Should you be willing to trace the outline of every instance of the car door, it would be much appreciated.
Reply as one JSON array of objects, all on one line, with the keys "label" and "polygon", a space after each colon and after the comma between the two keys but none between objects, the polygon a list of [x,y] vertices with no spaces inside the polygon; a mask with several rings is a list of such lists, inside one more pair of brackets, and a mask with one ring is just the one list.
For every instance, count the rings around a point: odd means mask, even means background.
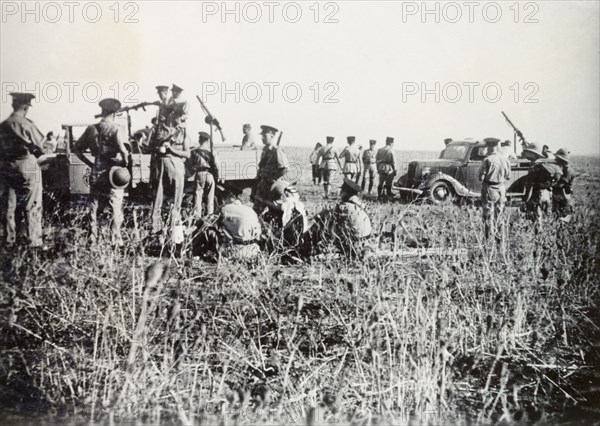
[{"label": "car door", "polygon": [[464,179],[461,183],[471,191],[477,193],[481,192],[482,183],[479,179],[479,170],[481,163],[487,154],[487,150],[485,146],[476,145],[471,148],[465,168]]}]

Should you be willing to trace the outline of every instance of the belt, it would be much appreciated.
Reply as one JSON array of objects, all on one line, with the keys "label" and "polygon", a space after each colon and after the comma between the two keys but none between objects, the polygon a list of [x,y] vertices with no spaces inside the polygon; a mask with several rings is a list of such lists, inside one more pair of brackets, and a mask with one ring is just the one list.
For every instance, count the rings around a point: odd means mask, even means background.
[{"label": "belt", "polygon": [[499,185],[501,184],[500,182],[496,182],[485,180],[484,183],[488,185],[495,186],[495,185]]},{"label": "belt", "polygon": [[349,164],[354,164],[357,162],[355,161],[347,161],[344,163]]},{"label": "belt", "polygon": [[211,168],[207,167],[202,167],[197,170],[199,172],[210,172],[211,170]]}]

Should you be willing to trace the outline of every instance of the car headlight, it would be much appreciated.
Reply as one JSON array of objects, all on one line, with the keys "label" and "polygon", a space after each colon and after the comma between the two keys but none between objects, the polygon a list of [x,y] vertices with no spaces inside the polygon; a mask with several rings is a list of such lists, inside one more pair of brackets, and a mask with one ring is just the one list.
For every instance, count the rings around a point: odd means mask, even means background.
[{"label": "car headlight", "polygon": [[428,178],[431,172],[431,169],[429,167],[425,167],[422,172],[422,179],[424,179]]}]

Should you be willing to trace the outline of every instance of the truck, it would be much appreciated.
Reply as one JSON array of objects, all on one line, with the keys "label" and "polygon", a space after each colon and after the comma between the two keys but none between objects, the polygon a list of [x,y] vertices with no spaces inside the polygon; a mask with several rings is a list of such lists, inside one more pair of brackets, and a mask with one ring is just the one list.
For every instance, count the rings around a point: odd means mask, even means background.
[{"label": "truck", "polygon": [[[73,146],[86,127],[94,123],[68,123],[62,125],[62,133],[56,152],[44,155],[38,159],[42,169],[44,188],[47,197],[54,201],[80,203],[85,201],[90,192],[90,181],[91,169],[73,153]],[[219,179],[218,186],[223,189],[238,193],[252,186],[256,180],[260,151],[242,151],[235,147],[220,145],[214,149],[219,163]],[[130,161],[129,169],[131,180],[126,190],[126,196],[138,202],[145,203],[151,201],[150,176],[150,167],[151,155],[144,145],[139,143],[140,139],[132,136],[129,141]],[[194,174],[186,163],[186,193],[193,193]],[[144,131],[142,130],[133,133],[134,136]],[[93,161],[91,154],[87,153],[88,157]]]},{"label": "truck", "polygon": [[[487,154],[487,149],[483,141],[468,139],[450,142],[442,152],[439,159],[409,161],[406,173],[399,177],[393,186],[393,190],[399,193],[401,197],[407,197],[413,199],[426,199],[436,204],[441,205],[468,200],[476,200],[480,198],[482,184],[479,179],[478,172],[481,163]],[[508,159],[511,164],[511,178],[506,182],[507,192],[507,199],[512,200],[524,200],[528,195],[528,189],[525,178],[531,164],[529,160],[518,158]]]}]

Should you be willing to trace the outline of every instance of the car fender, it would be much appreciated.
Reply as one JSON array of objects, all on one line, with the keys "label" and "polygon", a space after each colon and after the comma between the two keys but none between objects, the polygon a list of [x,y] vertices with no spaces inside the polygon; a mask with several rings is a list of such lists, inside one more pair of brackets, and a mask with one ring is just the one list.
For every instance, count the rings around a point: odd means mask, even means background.
[{"label": "car fender", "polygon": [[435,183],[439,181],[443,181],[447,183],[452,187],[456,194],[460,196],[476,197],[481,195],[471,191],[463,185],[456,179],[449,175],[439,172],[441,173],[436,173],[428,177],[419,187],[420,190],[426,191],[430,189],[433,185]]}]

